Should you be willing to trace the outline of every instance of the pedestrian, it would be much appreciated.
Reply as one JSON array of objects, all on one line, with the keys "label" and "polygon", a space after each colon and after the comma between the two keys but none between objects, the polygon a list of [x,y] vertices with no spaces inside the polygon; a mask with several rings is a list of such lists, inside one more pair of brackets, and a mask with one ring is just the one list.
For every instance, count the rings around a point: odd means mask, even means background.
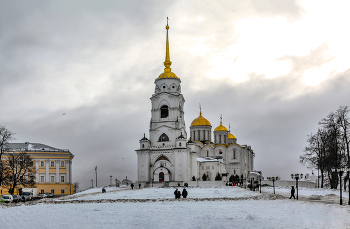
[{"label": "pedestrian", "polygon": [[178,193],[177,195],[178,192],[178,189],[177,188],[174,192],[175,199],[179,198],[178,197]]},{"label": "pedestrian", "polygon": [[131,187],[133,190],[134,185],[132,182]]},{"label": "pedestrian", "polygon": [[139,184],[139,190],[141,188],[141,184]]},{"label": "pedestrian", "polygon": [[177,194],[177,198],[180,199],[181,197],[181,193],[178,189]]},{"label": "pedestrian", "polygon": [[188,194],[188,193],[185,188],[184,188],[182,192],[183,199],[184,198],[186,198]]},{"label": "pedestrian", "polygon": [[106,192],[105,188],[102,188],[102,193],[106,193]]},{"label": "pedestrian", "polygon": [[294,186],[292,186],[291,191],[291,195],[289,199],[291,199],[293,196],[295,200],[295,194],[294,196],[295,191]]}]

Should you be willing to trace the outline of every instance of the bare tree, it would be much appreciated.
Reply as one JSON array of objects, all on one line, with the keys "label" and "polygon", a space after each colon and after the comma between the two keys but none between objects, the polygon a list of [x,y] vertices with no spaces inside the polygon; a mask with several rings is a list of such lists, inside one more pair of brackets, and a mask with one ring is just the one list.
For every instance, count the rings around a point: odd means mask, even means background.
[{"label": "bare tree", "polygon": [[9,141],[11,141],[15,140],[14,133],[9,130],[5,127],[4,126],[0,126],[0,187],[4,182],[5,184],[8,180],[10,176],[9,170],[8,163],[5,162],[4,158],[5,152],[9,150],[9,146],[8,145]]},{"label": "bare tree", "polygon": [[32,159],[28,153],[24,152],[8,152],[9,159],[8,160],[8,164],[10,168],[10,178],[7,182],[10,188],[9,187],[9,192],[10,194],[14,194],[14,190],[19,187],[34,187],[35,181],[35,176],[34,176],[36,169],[35,171],[34,163]]},{"label": "bare tree", "polygon": [[73,193],[77,193],[78,192],[80,183],[78,182],[74,182],[73,185]]}]

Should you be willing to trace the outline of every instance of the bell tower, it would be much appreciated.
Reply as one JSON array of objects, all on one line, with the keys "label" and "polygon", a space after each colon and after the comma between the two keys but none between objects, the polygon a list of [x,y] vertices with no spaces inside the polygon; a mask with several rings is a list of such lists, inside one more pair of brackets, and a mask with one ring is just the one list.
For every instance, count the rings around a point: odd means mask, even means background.
[{"label": "bell tower", "polygon": [[164,64],[164,72],[159,75],[155,80],[155,91],[151,98],[152,107],[151,111],[150,136],[151,146],[170,146],[174,147],[176,138],[182,135],[187,138],[186,128],[184,118],[184,113],[183,109],[185,100],[181,92],[181,80],[172,72],[170,67],[172,63],[170,60],[169,44],[169,40],[168,36],[169,26],[167,21],[166,30],[166,52]]}]

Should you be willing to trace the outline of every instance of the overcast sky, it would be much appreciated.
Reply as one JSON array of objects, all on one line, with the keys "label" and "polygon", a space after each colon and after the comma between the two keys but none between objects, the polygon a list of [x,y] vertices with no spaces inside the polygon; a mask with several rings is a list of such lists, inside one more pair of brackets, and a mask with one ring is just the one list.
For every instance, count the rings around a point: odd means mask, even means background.
[{"label": "overcast sky", "polygon": [[199,115],[199,103],[201,103],[203,115],[211,122],[213,129],[219,125],[221,113],[225,127],[231,126],[231,131],[237,138],[239,144],[251,145],[255,153],[255,170],[262,170],[264,176],[280,176],[284,179],[290,179],[290,173],[312,173],[298,161],[306,145],[307,135],[318,130],[318,121],[340,106],[350,105],[350,72],[349,68],[350,52],[348,25],[350,18],[348,1],[239,0],[215,1],[90,1],[0,0],[0,123],[16,133],[17,142],[33,142],[70,150],[75,156],[73,160],[73,181],[79,181],[83,190],[91,185],[91,179],[95,180],[94,167],[98,166],[98,186],[108,185],[110,175],[121,180],[126,176],[133,181],[137,179],[137,164],[135,152],[144,133],[148,136],[151,105],[150,98],[154,91],[154,81],[164,69],[166,20],[169,16],[170,54],[173,72],[181,79],[182,91],[186,101],[184,108],[188,133],[191,122]]}]

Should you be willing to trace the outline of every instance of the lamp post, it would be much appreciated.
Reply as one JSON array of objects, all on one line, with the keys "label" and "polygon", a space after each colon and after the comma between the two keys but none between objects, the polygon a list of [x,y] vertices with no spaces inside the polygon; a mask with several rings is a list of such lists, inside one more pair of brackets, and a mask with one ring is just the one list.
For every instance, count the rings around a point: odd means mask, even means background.
[{"label": "lamp post", "polygon": [[267,179],[273,182],[273,187],[274,193],[272,194],[275,194],[275,187],[274,183],[276,179],[277,181],[278,177],[267,177]]},{"label": "lamp post", "polygon": [[258,177],[260,182],[260,194],[262,192],[261,187],[262,189],[261,182],[262,178],[261,173],[260,173]]},{"label": "lamp post", "polygon": [[332,172],[334,172],[339,173],[340,183],[340,205],[342,205],[342,176],[345,170],[349,170],[347,169],[342,168],[336,169],[337,168],[332,168]]},{"label": "lamp post", "polygon": [[297,194],[297,201],[298,199],[298,182],[299,178],[302,178],[303,176],[303,174],[291,174],[291,178],[296,180],[296,184]]},{"label": "lamp post", "polygon": [[91,179],[92,185],[93,188],[93,179]]}]

